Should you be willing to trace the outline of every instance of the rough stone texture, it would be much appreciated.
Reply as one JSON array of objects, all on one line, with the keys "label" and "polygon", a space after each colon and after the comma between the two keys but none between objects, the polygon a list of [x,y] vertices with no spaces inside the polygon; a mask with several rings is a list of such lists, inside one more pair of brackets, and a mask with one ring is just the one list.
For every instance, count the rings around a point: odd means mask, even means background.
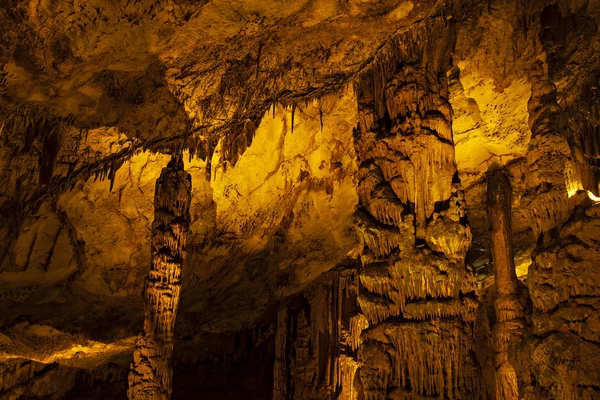
[{"label": "rough stone texture", "polygon": [[[213,202],[211,213],[195,220],[189,258],[190,274],[185,277],[182,305],[200,319],[208,331],[247,328],[274,302],[298,293],[318,276],[344,261],[358,241],[352,230],[352,218],[357,199],[353,177],[356,167],[352,138],[352,126],[356,111],[354,93],[349,89],[336,96],[331,96],[295,109],[278,107],[263,118],[251,147],[242,155],[233,169],[214,168],[209,192],[198,192],[198,205]],[[218,148],[212,164],[217,166],[220,155]]]},{"label": "rough stone texture", "polygon": [[[0,3],[0,228],[0,398],[124,398],[134,342],[143,320],[142,290],[148,267],[155,182],[172,151],[184,149],[186,170],[193,176],[191,226],[175,335],[173,398],[271,398],[275,390],[293,397],[291,381],[308,397],[329,393],[357,400],[366,392],[392,399],[423,398],[420,393],[441,393],[446,397],[473,398],[455,388],[471,387],[484,398],[496,398],[496,335],[505,339],[494,303],[497,297],[490,241],[486,172],[494,163],[506,169],[512,192],[512,230],[515,274],[531,291],[516,285],[525,299],[524,324],[510,325],[524,334],[505,349],[522,399],[593,398],[597,396],[595,277],[597,229],[592,205],[575,206],[586,196],[598,195],[600,143],[599,0],[305,1],[286,2],[209,0],[63,1],[16,0]],[[364,312],[340,317],[341,329],[322,315],[336,316],[325,297],[337,283],[329,273],[358,269],[353,260],[362,262],[358,295]],[[577,252],[545,270],[538,265],[564,246]],[[386,129],[366,130],[354,149],[352,129],[372,119]],[[309,369],[334,364],[341,375],[311,374]],[[286,311],[288,328],[277,329],[278,313]],[[363,169],[369,162],[381,166],[381,176]],[[315,344],[337,355],[306,352]],[[388,188],[376,184],[395,176]],[[436,29],[441,20],[451,30]],[[372,98],[374,113],[365,113]],[[301,309],[293,301],[306,299]],[[300,359],[289,354],[302,349]]]},{"label": "rough stone texture", "polygon": [[[597,183],[592,177],[596,155],[588,157],[590,146],[596,139],[597,115],[598,109],[593,91],[597,81],[593,72],[598,47],[597,24],[598,2],[532,2],[494,1],[489,8],[476,17],[458,25],[456,50],[453,55],[456,66],[451,74],[451,101],[455,114],[453,124],[459,173],[465,188],[468,215],[477,248],[485,250],[476,264],[482,267],[489,263],[490,257],[488,243],[484,175],[491,164],[505,165],[510,172],[513,191],[513,224],[517,267],[525,273],[530,261],[530,253],[538,241],[531,228],[538,224],[528,198],[522,199],[529,187],[527,157],[532,133],[528,125],[534,114],[529,115],[528,104],[534,90],[535,79],[531,72],[535,64],[542,60],[552,83],[556,85],[556,102],[559,106],[553,106],[562,125],[551,127],[568,141],[575,164],[569,167],[582,182],[571,181],[570,185],[595,192]],[[559,202],[556,207],[564,208]]]},{"label": "rough stone texture", "polygon": [[[0,334],[0,357],[3,361],[0,370],[0,398],[7,399],[52,399],[77,398],[77,392],[82,391],[92,398],[96,391],[123,396],[127,386],[123,383],[135,341],[135,336],[110,343],[105,343],[88,339],[84,335],[64,332],[46,325],[29,324],[25,320]],[[106,390],[112,386],[116,391]]]},{"label": "rough stone texture", "polygon": [[[356,101],[351,89],[295,109],[294,132],[291,131],[292,108],[276,107],[274,116],[271,110],[257,129],[253,144],[238,161],[235,167],[224,170],[219,167],[219,148],[213,158],[213,175],[210,182],[205,181],[206,162],[196,159],[184,162],[195,183],[192,190],[191,225],[178,326],[178,338],[196,336],[216,339],[208,333],[234,331],[249,327],[280,299],[299,292],[320,274],[342,262],[357,242],[352,229],[352,218],[357,198],[352,177],[356,167],[352,142],[352,123]],[[74,329],[104,343],[111,343],[132,336],[140,330],[143,305],[140,295],[150,259],[149,246],[155,181],[169,157],[149,152],[140,152],[131,156],[115,174],[111,193],[110,182],[92,178],[75,184],[73,190],[60,195],[53,209],[58,209],[56,216],[45,205],[25,224],[19,240],[28,244],[16,248],[15,257],[26,261],[34,231],[39,231],[40,260],[15,269],[9,258],[5,260],[6,269],[1,273],[4,307],[11,312],[1,315],[10,327],[23,312],[30,312],[33,320],[61,328]],[[93,130],[79,145],[91,162],[123,148],[123,138],[114,134],[114,130]],[[180,362],[190,369],[197,362],[215,363],[220,368],[235,368],[227,355],[217,357],[218,363],[200,349],[213,344],[193,345],[186,340],[182,344],[190,353]],[[59,252],[48,253],[58,229],[67,237]],[[42,269],[46,259],[51,260],[48,272]],[[185,393],[176,383],[175,394]],[[198,380],[211,384],[208,375]],[[59,160],[68,158],[68,154],[59,154]],[[55,304],[70,304],[64,308]],[[100,333],[97,326],[105,327]]]},{"label": "rough stone texture", "polygon": [[[52,4],[35,1],[20,1],[13,7],[2,7],[2,16],[9,30],[2,37],[7,51],[3,57],[7,95],[17,101],[45,105],[55,116],[80,115],[80,125],[97,124],[115,126],[131,135],[156,138],[163,135],[168,125],[174,136],[183,134],[189,118],[195,128],[207,129],[202,145],[214,149],[219,138],[232,123],[258,120],[273,101],[286,101],[339,87],[340,79],[349,79],[393,31],[439,10],[434,1],[398,1],[338,3],[334,1],[312,2],[304,0],[282,7],[277,1],[251,1],[240,3],[218,0],[197,2],[179,1],[158,2],[151,0],[110,3],[98,0],[91,2],[63,2]],[[28,49],[11,56],[20,43],[28,43]],[[28,24],[19,24],[24,18]]]},{"label": "rough stone texture", "polygon": [[513,247],[511,218],[512,190],[506,171],[500,170],[492,170],[488,176],[488,194],[487,198],[490,229],[490,243],[493,256],[496,298],[494,302],[496,321],[493,331],[494,336],[496,377],[496,399],[519,399],[517,375],[513,366],[510,362],[508,348],[519,342],[524,332],[525,303],[522,296],[515,268]]},{"label": "rough stone texture", "polygon": [[362,244],[359,296],[360,315],[366,320],[357,353],[359,389],[365,399],[385,399],[389,396],[439,396],[447,398],[477,397],[477,377],[471,358],[472,344],[471,333],[472,309],[476,306],[469,294],[473,289],[464,265],[464,258],[471,239],[469,227],[463,222],[464,208],[460,196],[454,157],[446,72],[452,39],[452,27],[441,18],[426,25],[419,25],[397,38],[372,69],[359,78],[357,85],[359,121],[355,134],[355,144],[359,162],[358,181],[359,204],[357,218],[357,228]]},{"label": "rough stone texture", "polygon": [[293,298],[285,302],[278,311],[275,349],[274,382],[273,400],[321,398],[330,398],[336,396],[341,399],[353,400],[358,398],[357,389],[352,385],[358,364],[352,357],[353,334],[350,319],[356,312],[357,305],[358,281],[356,271],[351,270],[334,271],[324,274],[297,298]]},{"label": "rough stone texture", "polygon": [[542,63],[536,63],[532,71],[532,93],[528,104],[529,112],[529,123],[532,134],[529,151],[527,157],[527,190],[521,201],[525,207],[523,211],[530,223],[535,238],[564,223],[570,214],[568,196],[581,189],[580,184],[581,180],[573,167],[571,153],[566,137],[564,119],[561,111],[556,102],[556,91],[554,86],[549,80]]},{"label": "rough stone texture", "polygon": [[152,224],[151,251],[152,262],[144,287],[144,332],[136,344],[129,379],[128,398],[137,400],[152,399],[170,399],[172,392],[172,376],[171,361],[176,317],[180,298],[182,269],[186,253],[187,235],[190,223],[191,177],[184,169],[182,154],[173,156],[162,172],[156,183],[154,206],[154,220]]},{"label": "rough stone texture", "polygon": [[531,365],[538,385],[549,393],[550,398],[562,399],[587,398],[592,399],[600,396],[597,383],[600,382],[600,341],[598,335],[600,293],[597,260],[599,248],[597,238],[600,231],[600,206],[596,205],[591,206],[588,199],[575,210],[569,222],[562,228],[554,241],[546,247],[539,250],[530,269],[527,282],[534,308],[532,318],[534,339],[531,348]]}]

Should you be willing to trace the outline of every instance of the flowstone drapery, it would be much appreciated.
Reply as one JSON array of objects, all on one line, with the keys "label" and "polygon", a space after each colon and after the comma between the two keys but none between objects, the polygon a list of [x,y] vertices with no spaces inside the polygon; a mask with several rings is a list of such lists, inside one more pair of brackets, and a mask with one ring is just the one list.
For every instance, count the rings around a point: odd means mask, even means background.
[{"label": "flowstone drapery", "polygon": [[359,165],[358,180],[359,208],[357,214],[357,228],[363,244],[361,259],[359,300],[360,312],[355,319],[364,321],[357,353],[359,368],[358,384],[366,399],[386,399],[392,396],[440,396],[446,398],[477,398],[476,378],[471,358],[473,310],[476,306],[473,294],[472,279],[465,268],[464,259],[472,238],[464,214],[464,204],[456,171],[451,124],[452,110],[448,101],[447,72],[453,39],[452,27],[441,18],[416,27],[397,37],[388,50],[384,51],[369,70],[360,77],[356,85],[360,118],[355,134],[355,144]]}]

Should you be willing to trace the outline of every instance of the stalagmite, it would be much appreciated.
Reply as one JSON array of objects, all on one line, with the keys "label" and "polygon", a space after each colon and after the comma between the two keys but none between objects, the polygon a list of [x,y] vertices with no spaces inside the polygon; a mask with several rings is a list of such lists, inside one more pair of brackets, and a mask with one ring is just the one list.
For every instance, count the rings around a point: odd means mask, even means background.
[{"label": "stalagmite", "polygon": [[524,316],[524,305],[519,294],[519,283],[516,273],[513,252],[511,215],[512,197],[512,188],[505,170],[493,170],[488,176],[487,199],[489,224],[490,228],[490,241],[494,265],[496,292],[495,307],[497,323],[494,329],[494,341],[496,349],[496,399],[518,399],[518,384],[516,372],[509,360],[508,346],[518,340],[523,332],[523,325],[521,320]]},{"label": "stalagmite", "polygon": [[[495,280],[498,298],[502,298],[514,296],[518,293],[518,279],[515,270],[515,266],[513,254],[511,215],[512,201],[512,189],[509,179],[504,170],[497,170],[490,173],[488,180],[487,202],[488,208],[488,214],[490,229],[490,241],[494,264]],[[501,313],[498,316],[500,320],[513,319]]]},{"label": "stalagmite", "polygon": [[358,180],[359,208],[356,227],[363,244],[359,277],[361,283],[358,300],[363,321],[357,352],[358,372],[356,388],[364,399],[419,398],[427,396],[452,399],[478,397],[477,378],[472,361],[472,324],[476,303],[473,296],[473,280],[466,272],[464,261],[471,239],[470,230],[465,221],[464,203],[456,174],[446,73],[453,39],[452,27],[441,18],[415,27],[398,36],[369,70],[360,77],[356,85],[359,113],[359,125],[355,132],[355,146],[359,163]]},{"label": "stalagmite", "polygon": [[152,261],[150,270],[145,282],[144,294],[145,304],[144,332],[137,342],[129,376],[128,398],[138,400],[155,399],[166,400],[171,398],[171,390],[172,372],[170,363],[173,349],[173,340],[174,328],[181,288],[181,276],[183,261],[185,256],[186,238],[190,223],[191,177],[184,169],[182,155],[174,155],[157,180],[154,201],[155,217],[152,227]]}]

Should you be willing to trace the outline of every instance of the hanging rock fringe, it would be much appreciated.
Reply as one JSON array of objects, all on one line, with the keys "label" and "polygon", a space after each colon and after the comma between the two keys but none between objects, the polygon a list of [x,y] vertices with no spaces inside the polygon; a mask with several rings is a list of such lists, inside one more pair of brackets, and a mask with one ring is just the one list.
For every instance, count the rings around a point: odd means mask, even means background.
[{"label": "hanging rock fringe", "polygon": [[378,54],[371,67],[359,76],[355,84],[358,99],[359,123],[355,131],[355,146],[359,163],[358,180],[359,208],[356,214],[356,229],[362,241],[359,301],[361,328],[360,339],[353,341],[357,348],[357,388],[365,399],[436,397],[454,399],[479,397],[478,376],[471,356],[473,347],[472,326],[476,307],[473,279],[466,271],[464,261],[471,239],[470,229],[464,221],[464,203],[459,185],[455,181],[456,170],[451,126],[452,110],[448,99],[447,70],[454,39],[453,28],[444,18],[435,18],[414,26],[393,38]]}]

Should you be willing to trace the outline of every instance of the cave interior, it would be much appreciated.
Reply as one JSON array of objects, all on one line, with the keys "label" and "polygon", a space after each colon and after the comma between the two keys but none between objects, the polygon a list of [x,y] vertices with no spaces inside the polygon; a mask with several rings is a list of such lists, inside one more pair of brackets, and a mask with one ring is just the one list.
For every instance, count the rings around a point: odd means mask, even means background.
[{"label": "cave interior", "polygon": [[428,399],[555,400],[600,400],[600,0],[0,0],[0,400],[113,400],[226,399],[275,400],[424,400]]}]

